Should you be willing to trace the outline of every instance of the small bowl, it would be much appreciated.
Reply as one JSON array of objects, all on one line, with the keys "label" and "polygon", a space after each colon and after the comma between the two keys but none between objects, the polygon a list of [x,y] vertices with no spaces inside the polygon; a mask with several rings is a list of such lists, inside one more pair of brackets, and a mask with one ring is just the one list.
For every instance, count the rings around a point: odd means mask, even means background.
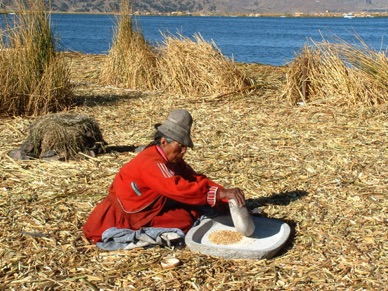
[{"label": "small bowl", "polygon": [[180,264],[180,260],[176,258],[172,257],[167,257],[163,259],[162,258],[161,265],[164,268],[173,268],[179,265]]}]

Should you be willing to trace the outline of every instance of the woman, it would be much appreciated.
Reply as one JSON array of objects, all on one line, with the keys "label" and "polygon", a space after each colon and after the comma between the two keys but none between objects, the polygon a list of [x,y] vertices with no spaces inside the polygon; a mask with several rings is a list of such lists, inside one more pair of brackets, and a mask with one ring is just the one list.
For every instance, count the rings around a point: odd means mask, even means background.
[{"label": "woman", "polygon": [[93,243],[101,241],[102,233],[112,227],[137,230],[143,227],[168,228],[179,228],[186,234],[193,224],[204,212],[207,206],[214,207],[219,210],[226,205],[226,200],[235,199],[240,206],[245,204],[244,194],[240,188],[226,189],[202,175],[195,172],[183,159],[188,147],[193,147],[191,136],[192,116],[185,110],[179,109],[171,112],[165,122],[158,127],[153,142],[129,162],[122,167],[110,187],[109,194],[92,212],[83,228],[84,235]]}]

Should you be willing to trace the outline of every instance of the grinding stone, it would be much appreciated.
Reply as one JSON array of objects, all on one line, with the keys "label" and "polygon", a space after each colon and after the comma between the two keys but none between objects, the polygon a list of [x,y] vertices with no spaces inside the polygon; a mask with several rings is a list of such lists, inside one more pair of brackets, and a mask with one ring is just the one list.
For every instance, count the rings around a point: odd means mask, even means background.
[{"label": "grinding stone", "polygon": [[211,233],[223,230],[236,231],[231,216],[219,216],[214,218],[201,220],[200,224],[190,229],[185,238],[185,242],[191,251],[209,255],[231,259],[268,259],[273,257],[281,248],[287,240],[290,234],[290,227],[285,223],[279,220],[260,217],[251,217],[255,226],[255,232],[249,237],[243,237],[239,243],[225,245],[212,243],[208,238]]}]

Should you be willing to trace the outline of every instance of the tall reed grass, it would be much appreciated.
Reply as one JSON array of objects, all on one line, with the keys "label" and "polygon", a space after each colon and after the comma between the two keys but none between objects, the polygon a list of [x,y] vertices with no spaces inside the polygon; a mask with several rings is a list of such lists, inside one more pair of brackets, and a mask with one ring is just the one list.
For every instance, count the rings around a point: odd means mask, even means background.
[{"label": "tall reed grass", "polygon": [[1,31],[0,46],[0,112],[11,115],[43,115],[49,112],[60,111],[70,104],[72,96],[70,81],[70,72],[61,55],[55,52],[55,39],[51,30],[49,16],[45,9],[43,0],[29,1],[25,4],[21,1],[16,1],[18,6],[17,14],[8,19],[5,30]]},{"label": "tall reed grass", "polygon": [[339,106],[350,106],[354,105],[373,106],[388,102],[388,64],[386,52],[382,51],[377,51],[370,48],[359,38],[360,44],[350,44],[340,39],[336,39],[337,42],[331,43],[324,41],[309,46],[305,46],[302,51],[293,61],[289,66],[285,91],[285,95],[288,99],[290,103],[294,105],[299,102],[308,103],[318,105],[327,104]]},{"label": "tall reed grass", "polygon": [[117,25],[115,29],[113,44],[110,50],[108,58],[101,72],[100,81],[103,84],[110,84],[121,85],[129,88],[133,88],[145,90],[152,90],[157,86],[154,82],[157,80],[156,57],[151,46],[146,41],[140,29],[132,19],[132,9],[128,1],[121,1],[120,8],[120,16],[116,18]]},{"label": "tall reed grass", "polygon": [[156,47],[147,44],[141,31],[138,26],[134,25],[128,0],[123,0],[121,4],[120,13],[112,47],[102,71],[100,80],[101,84],[112,84],[137,89],[155,90],[178,94],[198,96],[232,92],[253,84],[244,75],[233,61],[223,56],[214,42],[207,42],[198,34],[191,38],[181,36],[163,35],[164,41]]}]

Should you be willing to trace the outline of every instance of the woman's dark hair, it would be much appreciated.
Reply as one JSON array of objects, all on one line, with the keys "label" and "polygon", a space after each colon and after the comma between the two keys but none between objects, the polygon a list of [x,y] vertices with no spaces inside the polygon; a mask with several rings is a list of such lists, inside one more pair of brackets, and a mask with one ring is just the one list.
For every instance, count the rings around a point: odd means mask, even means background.
[{"label": "woman's dark hair", "polygon": [[[155,132],[153,141],[149,143],[146,147],[147,148],[154,145],[160,145],[161,138],[163,137],[167,139],[167,140],[171,140],[172,142],[171,138],[168,137],[164,134],[158,130]],[[161,124],[156,124],[154,127],[157,129],[158,125],[160,125]]]}]

